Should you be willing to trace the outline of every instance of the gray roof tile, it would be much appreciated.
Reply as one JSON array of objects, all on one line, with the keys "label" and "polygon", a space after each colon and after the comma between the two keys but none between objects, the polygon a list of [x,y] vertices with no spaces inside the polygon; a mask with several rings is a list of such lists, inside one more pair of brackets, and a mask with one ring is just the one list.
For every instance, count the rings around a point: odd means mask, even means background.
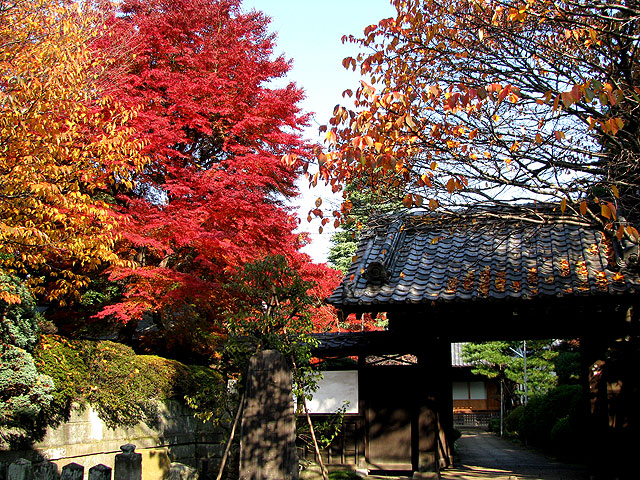
[{"label": "gray roof tile", "polygon": [[[574,296],[631,293],[640,288],[640,277],[637,272],[617,272],[608,268],[614,258],[613,246],[596,230],[567,223],[534,225],[517,222],[494,221],[469,218],[449,223],[436,216],[408,214],[394,217],[364,234],[357,250],[356,259],[342,283],[328,299],[330,303],[340,307],[430,302],[440,302]],[[365,273],[373,261],[382,262],[389,276],[384,280],[374,281]]]}]

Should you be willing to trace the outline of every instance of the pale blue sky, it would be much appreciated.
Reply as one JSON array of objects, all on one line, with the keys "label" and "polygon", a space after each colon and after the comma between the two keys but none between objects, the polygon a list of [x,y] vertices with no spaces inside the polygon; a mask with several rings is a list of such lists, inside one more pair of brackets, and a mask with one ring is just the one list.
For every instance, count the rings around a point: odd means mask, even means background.
[{"label": "pale blue sky", "polygon": [[[346,102],[340,95],[347,88],[356,89],[360,78],[358,74],[344,69],[341,62],[344,57],[357,55],[357,48],[351,44],[342,45],[341,36],[351,34],[359,37],[365,27],[387,17],[394,16],[395,10],[387,0],[334,0],[314,1],[278,0],[245,0],[242,5],[244,10],[256,9],[261,11],[271,18],[270,30],[277,34],[277,54],[283,53],[285,57],[293,60],[293,67],[286,78],[304,89],[307,97],[302,106],[307,111],[315,112],[315,122],[304,134],[311,140],[321,141],[317,129],[319,125],[326,124],[336,104]],[[322,197],[325,203],[331,203],[330,190],[316,188],[309,192],[306,183],[301,183],[302,198],[300,212],[303,221],[300,230],[312,232],[313,244],[305,250],[318,262],[325,262],[329,247],[329,238],[334,229],[326,227],[322,235],[317,235],[319,222],[307,223],[306,218],[308,211],[317,197]]]}]

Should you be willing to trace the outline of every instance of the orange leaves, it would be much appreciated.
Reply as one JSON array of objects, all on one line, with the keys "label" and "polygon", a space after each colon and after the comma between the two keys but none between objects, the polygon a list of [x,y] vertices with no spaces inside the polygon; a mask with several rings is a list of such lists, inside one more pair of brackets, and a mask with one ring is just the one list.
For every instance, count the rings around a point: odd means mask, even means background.
[{"label": "orange leaves", "polygon": [[619,199],[620,198],[620,194],[618,189],[615,185],[611,185],[610,188],[611,191],[614,196]]},{"label": "orange leaves", "polygon": [[356,68],[356,60],[351,57],[347,57],[342,60],[342,64],[345,69],[349,69],[351,67],[354,72]]},{"label": "orange leaves", "polygon": [[453,177],[448,180],[445,186],[447,190],[450,194],[455,192],[457,190],[461,190],[468,185],[467,179],[461,176],[457,177]]},{"label": "orange leaves", "polygon": [[583,216],[587,214],[588,206],[587,208],[587,203],[586,201],[582,201],[580,204],[579,209],[582,216],[583,214]]},{"label": "orange leaves", "polygon": [[422,174],[419,178],[418,182],[418,186],[423,186],[432,187],[432,184],[430,176],[425,174]]},{"label": "orange leaves", "polygon": [[636,243],[640,241],[640,234],[636,228],[632,226],[628,226],[624,228],[626,232],[630,237]]},{"label": "orange leaves", "polygon": [[337,136],[335,131],[333,130],[329,130],[331,131],[328,131],[325,138],[329,143],[330,144],[335,144],[337,141]]},{"label": "orange leaves", "polygon": [[371,96],[375,93],[376,89],[363,80],[360,81],[361,85],[361,90],[363,94],[366,98]]},{"label": "orange leaves", "polygon": [[604,202],[602,203],[601,204],[601,215],[608,220],[616,220],[617,218],[617,210],[615,206],[610,202]]},{"label": "orange leaves", "polygon": [[294,166],[297,162],[298,157],[294,154],[287,154],[283,156],[281,160],[283,164],[289,167],[290,167]]}]

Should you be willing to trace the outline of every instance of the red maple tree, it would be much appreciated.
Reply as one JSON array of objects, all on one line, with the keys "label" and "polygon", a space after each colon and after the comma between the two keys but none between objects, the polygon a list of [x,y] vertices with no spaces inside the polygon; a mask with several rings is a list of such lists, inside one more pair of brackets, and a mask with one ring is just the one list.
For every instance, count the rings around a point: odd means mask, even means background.
[{"label": "red maple tree", "polygon": [[[214,331],[226,305],[223,285],[237,266],[271,253],[283,254],[324,281],[324,295],[332,286],[326,287],[328,267],[309,266],[309,259],[298,252],[305,239],[293,233],[298,221],[284,202],[297,194],[294,181],[298,172],[279,161],[287,153],[309,158],[312,147],[299,136],[309,117],[297,107],[304,93],[292,83],[278,88],[275,81],[284,76],[291,66],[282,56],[273,58],[274,38],[267,30],[268,20],[261,12],[242,12],[238,0],[127,0],[120,5],[120,13],[112,18],[110,34],[104,37],[103,48],[112,52],[125,43],[136,46],[115,63],[120,67],[114,93],[123,104],[141,107],[131,124],[146,143],[151,163],[138,175],[136,195],[120,196],[123,211],[130,220],[122,231],[123,245],[141,266],[134,269],[119,268],[112,272],[112,278],[126,282],[123,300],[102,310],[101,316],[113,316],[124,322],[141,317],[143,313],[153,313],[158,324],[176,323],[179,318],[190,318],[187,330],[193,331],[193,319],[200,319],[203,330]],[[317,269],[325,270],[325,275],[318,275]]]}]

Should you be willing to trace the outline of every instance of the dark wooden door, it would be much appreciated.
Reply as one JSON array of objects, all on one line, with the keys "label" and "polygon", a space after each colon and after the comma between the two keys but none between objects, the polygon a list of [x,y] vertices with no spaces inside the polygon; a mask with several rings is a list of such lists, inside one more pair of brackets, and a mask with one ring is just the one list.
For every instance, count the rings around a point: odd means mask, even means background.
[{"label": "dark wooden door", "polygon": [[412,393],[412,384],[418,380],[415,378],[416,368],[408,366],[373,366],[364,368],[361,372],[361,387],[362,403],[364,407],[366,436],[365,443],[365,455],[370,468],[376,468],[388,470],[412,470],[412,432],[415,428],[415,403]]}]

